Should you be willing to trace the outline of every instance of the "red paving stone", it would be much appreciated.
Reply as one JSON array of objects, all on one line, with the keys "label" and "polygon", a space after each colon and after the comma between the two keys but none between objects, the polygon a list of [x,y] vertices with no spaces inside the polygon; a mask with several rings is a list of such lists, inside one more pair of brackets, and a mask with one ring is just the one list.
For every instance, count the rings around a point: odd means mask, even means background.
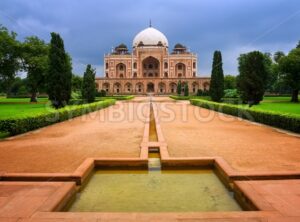
[{"label": "red paving stone", "polygon": [[[42,209],[50,210],[59,205],[61,201],[70,191],[71,190],[75,191],[75,183],[71,182],[44,182],[40,183],[36,182],[0,182],[0,198],[1,202],[0,213],[0,217],[3,221],[5,217],[6,218],[27,218],[31,217],[34,213]],[[53,202],[53,197],[57,198]],[[48,208],[43,207],[44,204]],[[68,189],[65,189],[67,185]],[[52,203],[52,206],[48,205]]]},{"label": "red paving stone", "polygon": [[[244,222],[296,222],[300,221],[300,180],[267,180],[265,181],[239,181],[235,183],[262,211],[214,213],[161,213],[156,214],[130,213],[84,213],[50,212],[59,209],[65,204],[66,198],[75,192],[75,183],[68,182],[0,182],[0,221],[45,222],[59,221],[64,222],[95,221],[167,221]],[[254,125],[234,118],[230,123],[222,121],[217,117],[215,111],[212,120],[204,124],[196,121],[192,114],[200,108],[191,106],[184,102],[175,102],[163,97],[154,97],[155,104],[159,106],[158,117],[162,118],[173,113],[178,117],[172,121],[159,121],[162,132],[168,146],[165,151],[169,153],[171,157],[223,157],[233,169],[253,173],[267,171],[300,171],[299,138],[278,132],[268,127]],[[109,157],[136,157],[140,155],[139,144],[143,142],[144,121],[137,117],[138,104],[145,104],[149,98],[139,97],[132,102],[124,102],[125,110],[131,106],[136,107],[132,110],[123,112],[127,116],[133,116],[133,121],[126,120],[117,122],[105,121],[100,124],[96,120],[87,119],[83,121],[79,118],[45,128],[36,132],[0,142],[0,172],[56,173],[67,172],[73,172],[87,157]],[[188,118],[185,122],[180,119],[184,112],[188,113]],[[210,111],[201,109],[202,115],[210,115]],[[103,116],[105,111],[101,110],[97,113]],[[169,109],[167,114],[164,105]],[[110,107],[108,110],[118,107]]]},{"label": "red paving stone", "polygon": [[281,214],[285,216],[294,217],[300,217],[300,180],[269,180],[265,181],[242,181],[236,182],[237,186],[238,186],[246,193],[253,198],[253,201],[260,203],[263,201],[268,203],[270,205],[266,207],[268,208],[262,207],[262,210],[270,210],[270,207],[277,211]]},{"label": "red paving stone", "polygon": [[[300,137],[294,136],[279,132],[270,127],[255,125],[250,122],[227,116],[216,112],[190,105],[186,102],[180,102],[176,103],[157,103],[160,122],[163,134],[168,145],[168,149],[170,156],[177,157],[212,157],[219,156],[225,159],[233,169],[240,171],[300,171]],[[196,113],[203,118],[197,118]]]},{"label": "red paving stone", "polygon": [[[141,108],[144,104],[132,103],[119,103],[118,105],[67,121],[49,126],[31,133],[2,141],[0,141],[0,172],[19,173],[66,173],[73,172],[86,158],[93,157],[138,157],[140,153],[140,144],[142,140],[144,128],[144,115],[137,116],[137,113],[141,113]],[[98,120],[103,118],[103,121]]]}]

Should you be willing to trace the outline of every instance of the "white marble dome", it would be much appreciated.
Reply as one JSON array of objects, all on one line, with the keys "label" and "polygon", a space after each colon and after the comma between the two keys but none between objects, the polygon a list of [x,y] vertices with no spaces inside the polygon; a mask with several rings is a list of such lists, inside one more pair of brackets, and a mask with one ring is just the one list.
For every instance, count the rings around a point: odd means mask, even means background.
[{"label": "white marble dome", "polygon": [[152,27],[150,27],[143,30],[136,35],[133,41],[133,47],[137,47],[142,45],[145,46],[155,46],[160,45],[166,47],[168,47],[168,41],[166,37],[163,33],[156,29]]}]

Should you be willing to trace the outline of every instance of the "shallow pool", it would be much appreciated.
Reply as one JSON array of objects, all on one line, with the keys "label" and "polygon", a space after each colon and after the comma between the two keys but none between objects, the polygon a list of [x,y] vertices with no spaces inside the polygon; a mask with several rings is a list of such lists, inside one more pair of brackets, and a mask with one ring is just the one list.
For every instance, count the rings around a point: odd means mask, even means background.
[{"label": "shallow pool", "polygon": [[145,170],[125,170],[105,169],[96,171],[86,186],[77,196],[75,200],[69,207],[68,211],[74,211],[81,212],[85,211],[94,212],[188,212],[211,211],[241,211],[241,209],[232,196],[232,195],[219,180],[212,170],[203,170],[195,169],[151,171]]}]

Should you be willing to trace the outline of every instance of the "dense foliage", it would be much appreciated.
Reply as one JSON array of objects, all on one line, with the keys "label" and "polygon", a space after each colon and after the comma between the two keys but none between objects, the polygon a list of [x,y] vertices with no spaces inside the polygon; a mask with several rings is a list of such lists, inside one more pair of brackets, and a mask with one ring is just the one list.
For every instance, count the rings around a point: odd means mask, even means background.
[{"label": "dense foliage", "polygon": [[299,102],[298,97],[299,92],[300,88],[300,48],[297,48],[293,50],[286,56],[282,57],[279,61],[279,69],[281,72],[284,80],[292,89],[292,97],[291,101],[294,102]]},{"label": "dense foliage", "polygon": [[283,114],[270,111],[254,110],[249,108],[245,108],[235,105],[214,102],[205,100],[197,99],[190,100],[192,105],[195,105],[200,107],[235,116],[249,120],[269,125],[299,133],[300,133],[300,119],[299,115],[287,114]]},{"label": "dense foliage", "polygon": [[73,106],[69,106],[65,108],[55,110],[54,112],[49,112],[40,114],[30,115],[22,117],[16,118],[14,117],[10,118],[0,119],[0,132],[8,132],[12,135],[23,133],[32,130],[66,120],[98,110],[109,106],[115,104],[115,100],[111,99],[102,101],[88,104]]},{"label": "dense foliage", "polygon": [[182,91],[182,84],[180,80],[179,79],[177,86],[177,95],[181,95]]},{"label": "dense foliage", "polygon": [[47,76],[47,91],[52,104],[56,108],[60,108],[65,106],[68,102],[71,97],[71,79],[72,81],[71,63],[70,58],[65,51],[64,47],[64,43],[59,34],[55,33],[51,33],[51,38],[49,54],[49,68]]},{"label": "dense foliage", "polygon": [[189,96],[189,89],[187,81],[184,85],[184,96]]},{"label": "dense foliage", "polygon": [[82,97],[85,101],[89,102],[93,102],[95,99],[95,93],[96,89],[95,84],[95,70],[90,66],[92,65],[88,64],[85,72],[83,77],[82,90]]},{"label": "dense foliage", "polygon": [[262,53],[258,51],[254,51],[246,54],[242,54],[239,58],[239,75],[237,78],[237,85],[239,92],[244,103],[248,103],[252,105],[254,104],[258,104],[263,98],[267,84],[268,78],[270,71],[271,62],[269,57]]},{"label": "dense foliage", "polygon": [[236,76],[230,75],[225,75],[224,78],[224,90],[231,89],[236,89]]},{"label": "dense foliage", "polygon": [[9,89],[16,76],[17,71],[19,70],[21,66],[20,59],[20,44],[21,43],[16,40],[16,33],[12,32],[10,32],[4,27],[0,25],[0,89],[2,89],[2,91],[7,92]]},{"label": "dense foliage", "polygon": [[215,51],[214,54],[213,58],[212,71],[210,85],[210,95],[213,101],[220,102],[224,94],[224,78],[223,69],[222,56],[220,51]]},{"label": "dense foliage", "polygon": [[72,91],[81,91],[82,87],[83,78],[81,76],[73,74],[72,77]]},{"label": "dense foliage", "polygon": [[31,94],[31,98],[30,102],[37,102],[37,93],[42,89],[40,88],[45,88],[45,81],[48,69],[48,55],[49,47],[44,41],[39,39],[38,37],[33,36],[31,37],[27,37],[25,41],[22,45],[22,52],[23,66],[25,71],[27,71],[27,86]]}]

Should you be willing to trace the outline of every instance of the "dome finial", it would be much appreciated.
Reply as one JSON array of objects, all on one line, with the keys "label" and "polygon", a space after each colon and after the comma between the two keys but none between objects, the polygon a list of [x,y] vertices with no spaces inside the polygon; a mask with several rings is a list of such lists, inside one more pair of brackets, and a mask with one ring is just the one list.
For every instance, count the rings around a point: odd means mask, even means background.
[{"label": "dome finial", "polygon": [[149,27],[152,27],[152,22],[150,18]]}]

